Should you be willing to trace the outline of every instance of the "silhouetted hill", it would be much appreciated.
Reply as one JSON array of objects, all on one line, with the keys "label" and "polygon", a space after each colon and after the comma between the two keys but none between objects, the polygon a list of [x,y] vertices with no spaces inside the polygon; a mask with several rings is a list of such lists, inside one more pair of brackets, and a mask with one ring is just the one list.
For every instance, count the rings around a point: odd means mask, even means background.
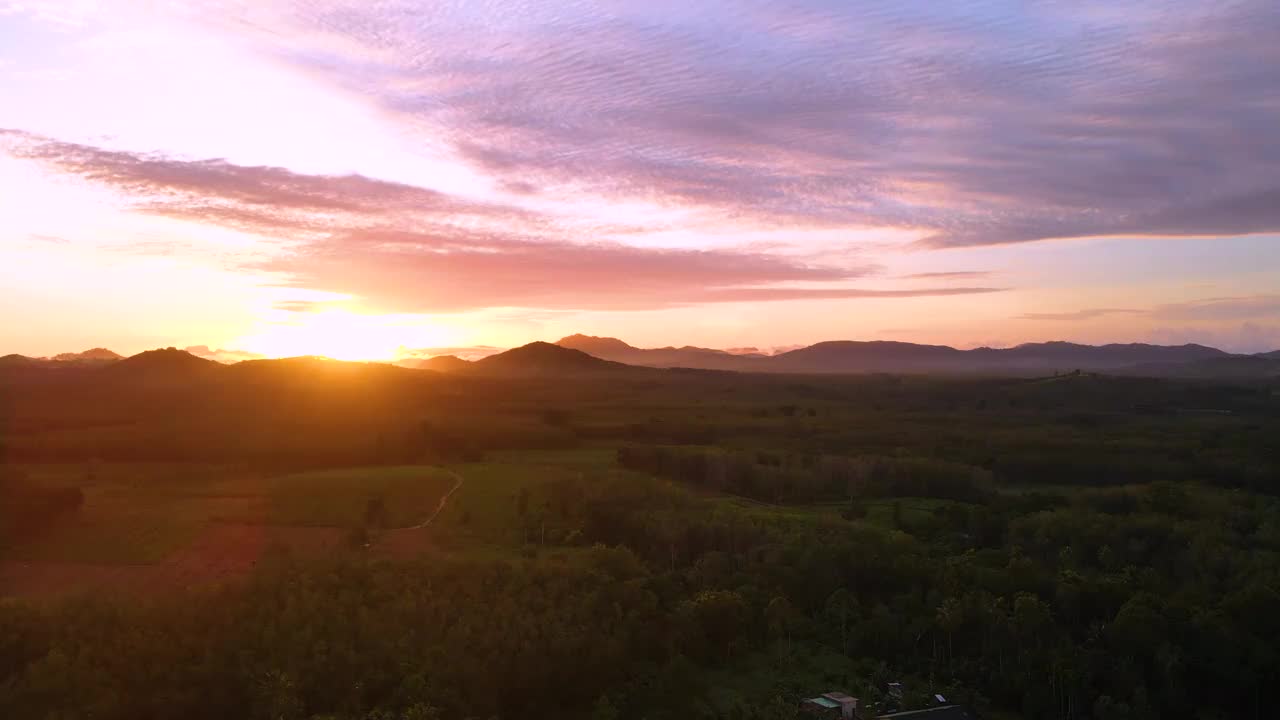
[{"label": "silhouetted hill", "polygon": [[706,369],[750,371],[765,369],[758,366],[758,361],[765,356],[733,354],[725,351],[691,346],[644,349],[632,346],[616,338],[591,336],[576,334],[561,339],[556,344],[562,347],[578,350],[598,358],[627,364],[661,368],[682,367]]},{"label": "silhouetted hill", "polygon": [[909,372],[936,371],[961,364],[964,352],[950,347],[883,341],[830,341],[791,351],[766,359],[765,364],[771,371],[823,373],[830,372]]},{"label": "silhouetted hill", "polygon": [[125,357],[105,348],[93,348],[91,349],[77,353],[62,353],[54,356],[50,359],[57,362],[89,362],[94,363],[109,362],[113,362],[124,359]]},{"label": "silhouetted hill", "polygon": [[1229,353],[1201,345],[1164,346],[1145,344],[1113,344],[1094,346],[1058,341],[1041,343],[1029,343],[1006,349],[979,348],[966,353],[969,359],[975,361],[973,369],[1009,370],[1072,369],[1109,370],[1148,364],[1164,364],[1190,362],[1219,357],[1229,357]]},{"label": "silhouetted hill", "polygon": [[1256,354],[1255,357],[1260,357],[1270,359],[1276,359],[1280,360],[1280,350]]},{"label": "silhouetted hill", "polygon": [[411,370],[386,363],[342,361],[320,356],[298,356],[289,358],[248,360],[226,366],[221,376],[233,383],[248,383],[259,387],[270,386],[287,387],[312,386],[321,388],[328,387],[338,390],[352,383],[370,383],[393,382],[398,378],[414,375]]},{"label": "silhouetted hill", "polygon": [[146,351],[105,366],[101,369],[112,377],[154,381],[177,381],[201,379],[225,367],[215,362],[199,358],[185,351],[171,347]]},{"label": "silhouetted hill", "polygon": [[453,355],[443,355],[435,357],[405,360],[395,363],[402,367],[448,373],[464,372],[471,368],[473,363]]},{"label": "silhouetted hill", "polygon": [[632,369],[627,365],[598,358],[581,351],[545,342],[535,342],[470,363],[470,371],[488,374],[566,374],[612,372],[624,371]]},{"label": "silhouetted hill", "polygon": [[607,354],[622,354],[634,352],[643,352],[639,349],[617,338],[575,334],[560,339],[556,344],[560,346],[579,350],[598,357],[603,357]]},{"label": "silhouetted hill", "polygon": [[1164,346],[1145,344],[1117,344],[1093,346],[1061,341],[1025,344],[1006,349],[980,348],[967,351],[945,346],[886,341],[827,341],[776,355],[740,355],[697,347],[641,349],[614,338],[573,335],[559,341],[558,345],[579,350],[600,358],[635,365],[758,372],[811,373],[863,373],[867,372],[1037,374],[1078,369],[1097,371],[1108,371],[1139,366],[1171,365],[1233,356],[1220,350],[1200,345]]},{"label": "silhouetted hill", "polygon": [[38,365],[41,361],[35,358],[30,357],[17,354],[9,354],[0,357],[0,367],[9,368],[13,368],[30,367],[34,365]]}]

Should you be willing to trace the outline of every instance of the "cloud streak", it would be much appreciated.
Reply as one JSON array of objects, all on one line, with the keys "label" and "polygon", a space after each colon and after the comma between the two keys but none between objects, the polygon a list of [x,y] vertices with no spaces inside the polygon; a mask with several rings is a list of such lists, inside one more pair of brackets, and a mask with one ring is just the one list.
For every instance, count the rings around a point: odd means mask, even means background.
[{"label": "cloud streak", "polygon": [[[574,239],[552,219],[520,208],[467,201],[426,189],[359,176],[314,176],[275,167],[243,167],[218,159],[191,160],[97,148],[10,130],[0,132],[0,139],[12,155],[42,163],[117,191],[139,211],[246,231],[279,241],[275,252],[247,267],[285,277],[283,284],[357,296],[369,307],[396,312],[448,312],[500,307],[600,310],[641,310],[703,303],[910,297],[998,292],[1000,287],[897,289],[850,288],[845,283],[875,274],[877,266],[816,264],[759,250],[643,248],[604,240]],[[299,313],[317,309],[315,302],[284,301],[275,308]]]},{"label": "cloud streak", "polygon": [[1027,313],[1020,315],[1014,319],[1041,321],[1085,321],[1113,315],[1127,315],[1146,316],[1160,321],[1203,322],[1217,323],[1266,319],[1280,319],[1280,295],[1266,295],[1208,298],[1179,303],[1164,304],[1145,309],[1117,308],[1093,308],[1057,313]]},{"label": "cloud streak", "polygon": [[1026,313],[1018,316],[1014,319],[1038,321],[1077,321],[1090,320],[1102,317],[1117,315],[1144,315],[1147,311],[1136,309],[1114,308],[1093,308],[1070,312],[1052,313]]}]

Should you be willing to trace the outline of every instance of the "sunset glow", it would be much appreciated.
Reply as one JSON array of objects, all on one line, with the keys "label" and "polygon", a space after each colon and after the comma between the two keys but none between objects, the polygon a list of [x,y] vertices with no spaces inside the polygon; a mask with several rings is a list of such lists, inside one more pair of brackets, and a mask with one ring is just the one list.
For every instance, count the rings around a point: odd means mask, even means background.
[{"label": "sunset glow", "polygon": [[[509,346],[578,332],[621,337],[641,346],[782,347],[833,339],[902,340],[967,347],[1037,341],[1201,343],[1254,352],[1280,347],[1280,206],[1276,90],[1276,44],[1240,37],[1272,27],[1273,6],[1251,2],[1183,10],[1158,2],[1138,3],[1121,22],[1101,2],[1014,10],[996,2],[952,9],[921,3],[872,12],[833,3],[660,4],[555,9],[553,3],[219,1],[210,3],[0,2],[0,312],[0,346],[33,356],[103,345],[127,354],[159,346],[201,345],[272,356],[300,354],[379,360],[437,345]],[[344,297],[341,306],[278,305],[290,293]]]},{"label": "sunset glow", "polygon": [[264,323],[260,332],[238,339],[237,346],[249,352],[272,358],[303,356],[321,356],[339,360],[360,361],[386,361],[398,359],[411,348],[444,347],[456,342],[456,336],[445,329],[423,325],[421,320],[412,316],[369,316],[342,310],[326,310],[312,313],[287,313],[298,316]]}]

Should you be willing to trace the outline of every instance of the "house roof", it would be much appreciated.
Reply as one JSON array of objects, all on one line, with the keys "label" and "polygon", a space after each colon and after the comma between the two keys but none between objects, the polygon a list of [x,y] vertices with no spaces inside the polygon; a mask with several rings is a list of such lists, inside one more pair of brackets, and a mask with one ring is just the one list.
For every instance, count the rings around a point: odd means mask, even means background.
[{"label": "house roof", "polygon": [[819,697],[807,698],[804,702],[818,705],[827,708],[835,709],[840,707],[839,703],[827,697],[821,696],[817,696]]}]

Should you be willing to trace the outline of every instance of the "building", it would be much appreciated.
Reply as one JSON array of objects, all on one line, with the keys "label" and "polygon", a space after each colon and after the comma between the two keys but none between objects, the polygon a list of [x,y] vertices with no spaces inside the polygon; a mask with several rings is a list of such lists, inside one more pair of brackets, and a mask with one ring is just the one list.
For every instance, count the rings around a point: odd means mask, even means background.
[{"label": "building", "polygon": [[801,701],[801,710],[808,714],[832,720],[855,720],[860,717],[858,699],[841,692],[832,691],[812,698],[808,698]]}]

